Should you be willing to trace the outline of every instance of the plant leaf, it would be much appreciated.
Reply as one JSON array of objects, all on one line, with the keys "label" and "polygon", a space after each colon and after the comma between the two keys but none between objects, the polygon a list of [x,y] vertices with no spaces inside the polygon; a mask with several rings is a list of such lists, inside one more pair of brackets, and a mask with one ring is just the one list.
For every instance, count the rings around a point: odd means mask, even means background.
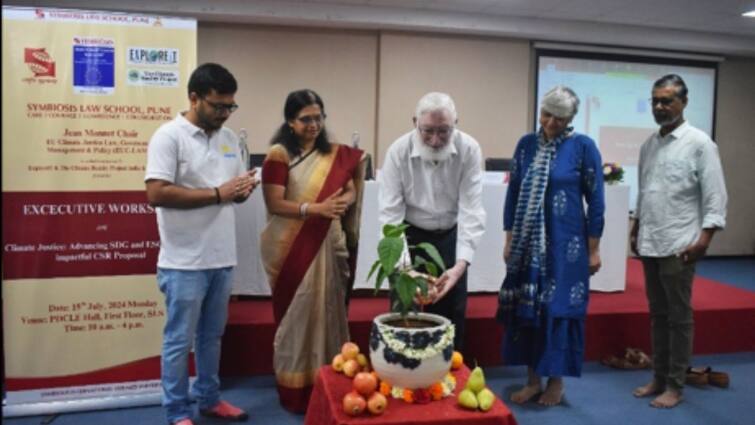
[{"label": "plant leaf", "polygon": [[373,274],[377,269],[380,265],[380,261],[378,260],[376,260],[371,267],[371,268],[366,279],[369,280]]},{"label": "plant leaf", "polygon": [[382,229],[383,237],[388,237],[390,233],[394,232],[397,227],[397,225],[389,224],[385,224]]},{"label": "plant leaf", "polygon": [[443,271],[447,270],[439,253],[435,247],[428,242],[418,243],[417,247],[425,251],[425,252]]},{"label": "plant leaf", "polygon": [[427,260],[420,256],[415,256],[413,266],[414,269],[416,270],[425,265],[428,264]]},{"label": "plant leaf", "polygon": [[409,227],[407,224],[394,225],[386,224],[383,229],[383,233],[384,237],[401,237],[404,233],[405,229]]},{"label": "plant leaf", "polygon": [[415,280],[422,296],[425,297],[428,295],[428,283],[426,279],[422,277],[416,277]]},{"label": "plant leaf", "polygon": [[427,271],[431,276],[436,277],[438,276],[438,271],[437,267],[434,263],[428,262],[426,262],[425,267]]},{"label": "plant leaf", "polygon": [[438,268],[433,262],[427,261],[424,257],[417,255],[414,260],[413,268],[416,270],[419,270],[424,267],[424,271],[434,277],[438,277]]},{"label": "plant leaf", "polygon": [[401,310],[405,316],[406,313],[412,305],[417,286],[417,282],[406,273],[402,273],[396,283],[395,288],[401,303]]},{"label": "plant leaf", "polygon": [[375,289],[375,295],[381,288],[383,283],[387,276],[382,268],[378,268],[378,273],[376,278]]},{"label": "plant leaf", "polygon": [[378,257],[383,269],[389,273],[394,270],[396,264],[400,258],[404,248],[404,241],[399,237],[386,237],[381,239],[378,245]]}]

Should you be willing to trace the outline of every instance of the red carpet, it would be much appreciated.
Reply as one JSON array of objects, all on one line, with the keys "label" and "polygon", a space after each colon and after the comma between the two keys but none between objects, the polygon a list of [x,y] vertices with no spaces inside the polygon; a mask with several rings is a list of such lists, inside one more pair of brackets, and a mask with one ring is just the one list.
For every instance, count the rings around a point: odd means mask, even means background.
[{"label": "red carpet", "polygon": [[[641,264],[637,260],[629,259],[627,270],[627,288],[621,293],[591,293],[591,297],[586,325],[586,360],[597,360],[609,354],[622,354],[626,347],[637,347],[650,353],[650,325]],[[748,351],[755,351],[755,293],[696,276],[693,289],[693,304],[695,312],[695,331],[694,354],[706,354]],[[231,303],[229,322],[224,339],[220,373],[229,376],[272,374],[272,344],[275,330],[271,300],[236,300]],[[493,365],[501,364],[500,351],[503,329],[493,319],[497,306],[497,294],[478,294],[469,296],[467,314],[467,331],[464,354],[468,364]],[[387,298],[353,298],[350,305],[350,327],[352,338],[362,349],[366,350],[372,318],[388,310]]]}]

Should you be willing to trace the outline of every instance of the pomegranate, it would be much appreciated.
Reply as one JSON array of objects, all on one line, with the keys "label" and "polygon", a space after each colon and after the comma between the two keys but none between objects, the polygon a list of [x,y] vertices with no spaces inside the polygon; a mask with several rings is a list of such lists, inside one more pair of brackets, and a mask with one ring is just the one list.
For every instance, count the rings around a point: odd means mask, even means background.
[{"label": "pomegranate", "polygon": [[377,388],[377,380],[373,374],[365,372],[357,373],[353,380],[353,389],[363,396],[368,397],[374,393]]},{"label": "pomegranate", "polygon": [[367,407],[369,411],[372,415],[381,415],[385,411],[388,402],[385,396],[378,392],[374,392],[369,398],[367,402]]},{"label": "pomegranate", "polygon": [[366,402],[364,398],[356,392],[352,391],[345,395],[343,399],[343,408],[345,413],[352,416],[356,416],[360,414],[365,410],[366,406]]}]

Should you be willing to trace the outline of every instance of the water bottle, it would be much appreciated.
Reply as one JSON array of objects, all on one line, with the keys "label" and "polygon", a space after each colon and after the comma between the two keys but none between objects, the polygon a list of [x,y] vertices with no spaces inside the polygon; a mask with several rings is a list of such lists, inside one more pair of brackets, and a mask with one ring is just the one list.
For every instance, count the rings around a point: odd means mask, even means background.
[{"label": "water bottle", "polygon": [[251,169],[250,154],[249,149],[247,143],[248,134],[245,128],[241,128],[238,135],[239,137],[239,144],[241,159],[245,169],[249,170]]},{"label": "water bottle", "polygon": [[358,131],[354,131],[351,136],[351,143],[353,148],[358,148],[359,146],[360,136]]}]

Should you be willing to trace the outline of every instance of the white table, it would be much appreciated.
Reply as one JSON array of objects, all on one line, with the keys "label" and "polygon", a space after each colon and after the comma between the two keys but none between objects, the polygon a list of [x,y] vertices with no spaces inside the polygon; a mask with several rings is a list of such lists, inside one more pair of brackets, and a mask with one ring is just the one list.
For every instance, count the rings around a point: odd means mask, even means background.
[{"label": "white table", "polygon": [[[502,258],[504,235],[502,228],[503,205],[507,184],[486,182],[483,187],[483,205],[487,214],[486,229],[475,255],[475,259],[469,270],[468,285],[469,292],[497,292],[506,273],[506,269]],[[626,258],[627,254],[629,186],[606,186],[606,224],[601,244],[602,269],[590,279],[590,289],[598,291],[623,291],[625,286]],[[270,289],[260,260],[259,236],[265,224],[266,214],[261,190],[256,190],[247,202],[236,206],[237,252],[239,260],[234,279],[234,294],[245,295],[270,295]],[[359,249],[355,284],[355,288],[373,288],[373,283],[365,281],[370,265],[376,260],[376,249],[379,238],[378,205],[379,183],[369,180],[365,185],[362,212]]]}]

